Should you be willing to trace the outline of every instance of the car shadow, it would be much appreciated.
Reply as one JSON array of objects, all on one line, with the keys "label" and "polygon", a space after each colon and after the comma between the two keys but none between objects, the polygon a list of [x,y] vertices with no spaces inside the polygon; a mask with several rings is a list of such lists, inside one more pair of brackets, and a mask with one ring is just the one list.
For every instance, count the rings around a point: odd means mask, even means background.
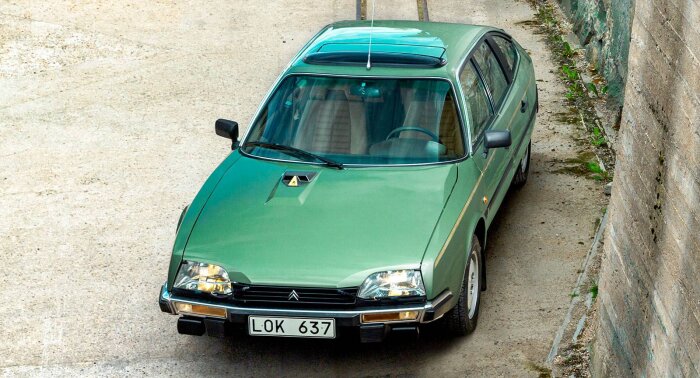
[{"label": "car shadow", "polygon": [[527,197],[527,194],[522,193],[527,189],[523,188],[519,189],[510,187],[502,202],[500,207],[491,224],[488,231],[488,238],[495,237],[500,234],[499,233],[501,226],[512,216],[509,214],[512,210],[513,206],[517,206],[522,199],[521,197]]},{"label": "car shadow", "polygon": [[338,338],[330,340],[249,336],[244,329],[237,329],[224,339],[216,339],[226,351],[229,360],[237,362],[250,356],[271,358],[273,364],[283,361],[301,361],[318,359],[318,364],[325,360],[339,362],[352,371],[355,366],[359,371],[371,366],[382,366],[389,362],[403,364],[401,371],[409,371],[422,365],[421,361],[446,353],[456,348],[470,336],[456,337],[445,334],[438,324],[421,326],[419,334],[410,333],[404,334],[390,334],[382,343],[360,343],[358,333],[351,330],[340,330]]}]

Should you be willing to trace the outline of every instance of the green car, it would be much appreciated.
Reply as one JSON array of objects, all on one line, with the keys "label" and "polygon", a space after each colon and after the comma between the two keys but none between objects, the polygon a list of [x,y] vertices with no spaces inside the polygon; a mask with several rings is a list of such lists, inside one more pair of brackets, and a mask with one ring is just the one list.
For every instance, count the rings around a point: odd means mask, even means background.
[{"label": "green car", "polygon": [[239,143],[237,122],[217,120],[216,133],[232,140],[232,153],[217,167],[179,219],[168,275],[158,298],[161,310],[179,316],[177,327],[181,334],[223,336],[236,327],[254,336],[333,338],[343,334],[358,335],[362,342],[376,342],[395,332],[417,332],[422,324],[438,322],[453,335],[466,335],[477,326],[481,293],[486,289],[485,250],[489,226],[510,187],[524,185],[529,171],[531,137],[539,104],[532,61],[523,48],[502,30],[481,26],[426,22],[392,21],[347,21],[326,26],[295,56],[263,101],[247,133]]}]

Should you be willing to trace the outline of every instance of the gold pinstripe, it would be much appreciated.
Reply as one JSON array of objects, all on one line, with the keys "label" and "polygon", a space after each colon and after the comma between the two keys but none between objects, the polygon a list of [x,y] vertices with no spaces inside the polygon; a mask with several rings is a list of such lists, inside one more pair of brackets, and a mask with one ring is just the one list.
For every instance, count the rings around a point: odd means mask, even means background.
[{"label": "gold pinstripe", "polygon": [[[483,178],[485,172],[492,161],[495,155],[491,154],[483,169],[481,169],[481,174],[468,198],[455,223],[443,246],[435,260],[434,267],[437,267],[457,229],[462,220],[465,213],[475,194],[477,189]],[[512,125],[512,122],[516,114],[520,111],[520,107],[515,107],[509,122],[509,126]],[[521,102],[527,95],[527,88],[520,100]],[[525,87],[528,88],[532,82],[532,76]]]},{"label": "gold pinstripe", "polygon": [[448,245],[453,237],[466,212],[467,209],[473,198],[480,183],[484,176],[484,172],[488,167],[493,159],[494,155],[493,153],[483,168],[482,172],[465,204],[449,235],[436,259],[434,263],[434,268],[438,265],[446,250]]}]

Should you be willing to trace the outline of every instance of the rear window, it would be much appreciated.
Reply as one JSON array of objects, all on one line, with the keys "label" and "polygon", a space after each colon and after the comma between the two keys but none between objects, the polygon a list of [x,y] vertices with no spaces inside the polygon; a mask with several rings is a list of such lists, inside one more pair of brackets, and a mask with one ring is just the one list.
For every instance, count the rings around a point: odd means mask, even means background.
[{"label": "rear window", "polygon": [[491,94],[493,101],[494,109],[498,109],[504,98],[508,87],[508,83],[505,74],[500,65],[494,53],[486,42],[482,42],[478,48],[474,55],[474,59]]},{"label": "rear window", "polygon": [[517,59],[517,53],[515,47],[512,42],[503,37],[497,36],[493,36],[493,40],[498,46],[504,56],[505,56],[506,62],[505,62],[511,72],[514,70],[515,63]]}]

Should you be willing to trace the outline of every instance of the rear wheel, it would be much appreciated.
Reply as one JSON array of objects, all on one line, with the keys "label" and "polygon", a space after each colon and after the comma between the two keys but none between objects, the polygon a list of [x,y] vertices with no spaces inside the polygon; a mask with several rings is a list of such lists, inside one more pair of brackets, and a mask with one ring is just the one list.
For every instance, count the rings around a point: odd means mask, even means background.
[{"label": "rear wheel", "polygon": [[478,239],[475,234],[472,238],[472,245],[468,259],[465,273],[457,304],[445,316],[445,322],[447,330],[453,335],[462,336],[472,333],[476,328],[478,319],[481,291],[481,247]]},{"label": "rear wheel", "polygon": [[524,155],[519,165],[512,182],[512,186],[518,188],[522,187],[527,181],[528,176],[530,167],[530,162],[531,142],[530,142]]}]

